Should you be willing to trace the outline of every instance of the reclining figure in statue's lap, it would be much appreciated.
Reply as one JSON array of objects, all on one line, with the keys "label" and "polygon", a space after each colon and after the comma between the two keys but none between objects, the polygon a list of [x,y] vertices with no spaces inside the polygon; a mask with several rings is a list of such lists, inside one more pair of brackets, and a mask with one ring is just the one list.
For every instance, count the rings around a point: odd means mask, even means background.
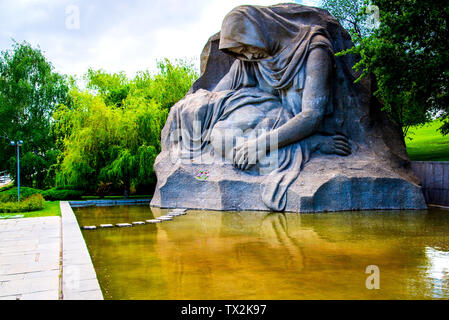
[{"label": "reclining figure in statue's lap", "polygon": [[327,134],[319,130],[325,116],[332,114],[331,80],[335,66],[333,46],[325,29],[319,26],[294,23],[280,17],[267,7],[240,6],[234,9],[224,19],[220,36],[220,50],[236,58],[230,70],[211,92],[201,89],[189,95],[172,107],[169,129],[170,133],[162,147],[180,150],[191,158],[211,150],[234,164],[236,168],[252,174],[268,174],[261,191],[264,203],[273,210],[283,210],[287,188],[298,176],[302,167],[314,151],[345,156],[351,153],[350,143],[344,134]]}]

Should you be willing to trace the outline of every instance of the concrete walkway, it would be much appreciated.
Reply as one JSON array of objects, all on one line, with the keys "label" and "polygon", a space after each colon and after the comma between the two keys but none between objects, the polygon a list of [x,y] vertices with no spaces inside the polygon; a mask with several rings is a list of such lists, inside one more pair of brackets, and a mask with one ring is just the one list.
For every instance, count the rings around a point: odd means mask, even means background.
[{"label": "concrete walkway", "polygon": [[28,299],[47,300],[59,299],[61,290],[60,285],[61,263],[60,264],[61,242],[61,217],[44,217],[0,220],[0,299],[18,299],[23,300]]},{"label": "concrete walkway", "polygon": [[60,201],[61,216],[13,219],[0,220],[0,300],[55,300],[59,299],[70,300],[102,300],[103,297],[89,253],[75,216],[68,202]]},{"label": "concrete walkway", "polygon": [[62,228],[63,232],[62,237],[63,256],[62,275],[62,296],[64,300],[103,300],[103,297],[92,261],[75,215],[70,205],[67,201],[61,201],[60,205],[62,221]]}]

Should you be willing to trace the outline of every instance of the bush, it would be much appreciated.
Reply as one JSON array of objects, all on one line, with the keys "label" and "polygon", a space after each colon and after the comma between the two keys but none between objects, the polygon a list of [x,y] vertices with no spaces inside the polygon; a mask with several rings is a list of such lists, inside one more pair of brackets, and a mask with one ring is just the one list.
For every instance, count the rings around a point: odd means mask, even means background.
[{"label": "bush", "polygon": [[47,200],[53,201],[56,200],[74,200],[81,199],[81,197],[84,192],[85,191],[73,190],[61,189],[55,188],[51,188],[53,189],[46,190],[42,192],[43,197]]},{"label": "bush", "polygon": [[2,192],[10,189],[14,187],[14,183],[12,182],[7,185],[2,186],[4,187],[0,187],[0,192]]},{"label": "bush", "polygon": [[[17,200],[17,187],[15,187],[8,190],[4,191],[0,193],[0,203],[12,202],[16,202]],[[33,195],[38,194],[42,194],[43,192],[42,190],[26,187],[21,187],[20,190],[20,199],[26,199]]]},{"label": "bush", "polygon": [[25,212],[41,210],[43,208],[45,201],[41,194],[36,194],[32,195],[21,202],[20,203],[16,202],[8,202],[0,203],[0,213],[6,213]]}]

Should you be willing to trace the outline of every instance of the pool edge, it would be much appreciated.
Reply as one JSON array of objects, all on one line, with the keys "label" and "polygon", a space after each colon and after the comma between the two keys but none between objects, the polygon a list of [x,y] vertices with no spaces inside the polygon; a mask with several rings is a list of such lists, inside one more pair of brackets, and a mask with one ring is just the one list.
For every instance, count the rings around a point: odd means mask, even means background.
[{"label": "pool edge", "polygon": [[61,201],[60,203],[62,226],[61,230],[62,236],[62,300],[103,300],[103,296],[92,261],[83,236],[80,229],[75,215],[68,201]]}]

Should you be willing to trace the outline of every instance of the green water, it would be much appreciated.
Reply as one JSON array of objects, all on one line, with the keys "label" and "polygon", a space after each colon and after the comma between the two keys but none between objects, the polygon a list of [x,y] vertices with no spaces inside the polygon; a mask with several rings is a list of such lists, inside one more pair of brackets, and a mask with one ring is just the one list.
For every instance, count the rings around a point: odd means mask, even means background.
[{"label": "green water", "polygon": [[[83,234],[90,252],[105,299],[445,299],[449,298],[449,211],[433,209],[426,211],[390,211],[305,214],[292,214],[253,212],[188,211],[187,215],[175,217],[173,221],[122,228],[83,230]],[[137,206],[92,207],[74,209],[80,225],[97,225],[105,223],[129,222],[150,219],[164,214],[169,211],[143,205]],[[379,267],[379,289],[366,289],[366,279],[371,275],[364,272],[369,264]]]}]

